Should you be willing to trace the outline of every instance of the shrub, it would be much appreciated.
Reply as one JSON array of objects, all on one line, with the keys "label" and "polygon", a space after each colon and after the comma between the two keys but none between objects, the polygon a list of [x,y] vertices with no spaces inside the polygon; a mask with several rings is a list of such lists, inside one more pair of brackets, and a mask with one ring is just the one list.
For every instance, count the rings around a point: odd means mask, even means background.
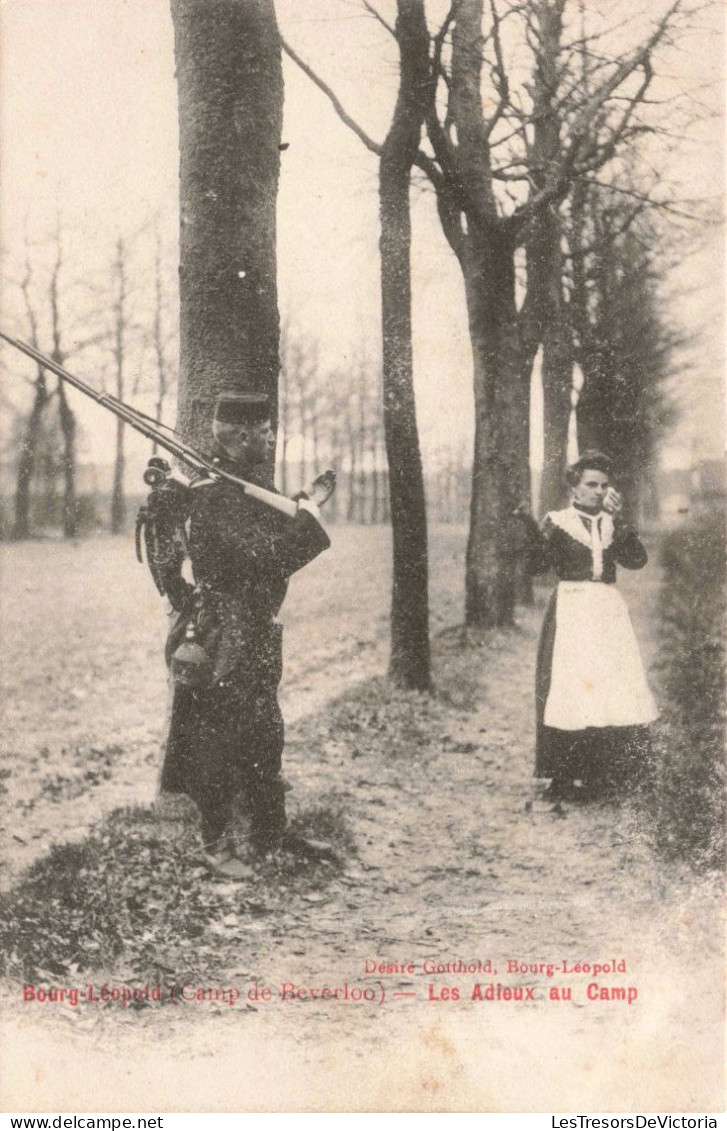
[{"label": "shrub", "polygon": [[686,527],[667,534],[662,547],[663,581],[659,605],[660,673],[666,709],[657,738],[657,763],[654,786],[648,800],[658,848],[670,857],[680,858],[701,869],[723,867],[725,851],[725,782],[724,741],[725,721],[724,680],[725,672],[723,630],[725,607],[725,519],[721,513],[697,515]]}]

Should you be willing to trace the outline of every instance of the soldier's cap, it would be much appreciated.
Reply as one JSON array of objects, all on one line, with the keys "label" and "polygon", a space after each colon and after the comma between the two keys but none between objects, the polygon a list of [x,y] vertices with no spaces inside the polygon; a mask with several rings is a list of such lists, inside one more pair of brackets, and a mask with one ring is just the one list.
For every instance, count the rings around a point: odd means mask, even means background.
[{"label": "soldier's cap", "polygon": [[256,393],[223,393],[218,396],[215,406],[214,418],[215,422],[229,424],[255,424],[260,423],[268,419],[271,414],[268,395]]}]

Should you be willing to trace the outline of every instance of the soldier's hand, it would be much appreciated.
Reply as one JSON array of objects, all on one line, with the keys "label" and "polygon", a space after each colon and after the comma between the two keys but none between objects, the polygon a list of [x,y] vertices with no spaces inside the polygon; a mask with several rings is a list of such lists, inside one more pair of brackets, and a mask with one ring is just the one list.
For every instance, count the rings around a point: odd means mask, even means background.
[{"label": "soldier's hand", "polygon": [[326,502],[330,497],[335,489],[336,483],[336,472],[332,469],[328,469],[314,479],[310,486],[306,488],[305,495],[319,506]]}]

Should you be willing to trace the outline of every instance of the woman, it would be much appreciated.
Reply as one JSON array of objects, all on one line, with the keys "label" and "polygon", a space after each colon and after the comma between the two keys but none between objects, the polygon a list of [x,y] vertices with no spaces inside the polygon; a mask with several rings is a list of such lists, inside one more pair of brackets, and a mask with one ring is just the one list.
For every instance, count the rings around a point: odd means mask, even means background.
[{"label": "woman", "polygon": [[535,776],[552,779],[546,795],[556,799],[577,796],[577,780],[590,792],[604,786],[617,787],[629,773],[638,752],[648,752],[648,726],[658,713],[646,680],[627,607],[615,587],[617,565],[640,570],[647,562],[647,554],[635,531],[622,520],[622,499],[610,484],[611,460],[601,452],[587,452],[568,469],[567,479],[573,493],[570,507],[547,514],[540,531],[531,519],[530,565],[535,574],[554,567],[560,581],[548,604],[539,645],[536,678],[537,739]]}]

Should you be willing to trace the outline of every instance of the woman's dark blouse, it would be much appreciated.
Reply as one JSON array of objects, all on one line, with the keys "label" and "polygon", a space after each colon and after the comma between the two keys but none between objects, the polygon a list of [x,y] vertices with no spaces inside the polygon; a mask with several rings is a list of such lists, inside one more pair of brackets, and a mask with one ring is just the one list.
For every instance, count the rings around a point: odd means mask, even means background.
[{"label": "woman's dark blouse", "polygon": [[[559,580],[593,580],[592,554],[590,545],[580,541],[561,526],[553,515],[548,513],[540,529],[531,517],[528,521],[529,543],[526,553],[530,571],[536,575],[553,568]],[[616,566],[620,565],[628,569],[641,569],[647,562],[647,553],[634,529],[615,519],[612,542],[602,550],[602,575],[599,581],[612,585],[616,580]],[[594,516],[575,511],[587,537],[589,537],[590,523]],[[559,517],[567,512],[556,512]]]}]

